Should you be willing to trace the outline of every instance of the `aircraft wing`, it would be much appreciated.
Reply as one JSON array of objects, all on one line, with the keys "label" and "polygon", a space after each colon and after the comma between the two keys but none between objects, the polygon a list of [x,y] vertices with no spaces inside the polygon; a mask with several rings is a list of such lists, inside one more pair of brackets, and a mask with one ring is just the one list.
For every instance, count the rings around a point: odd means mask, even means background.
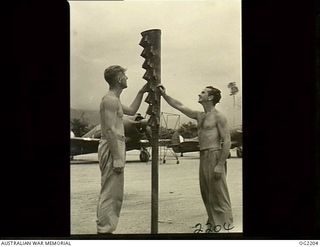
[{"label": "aircraft wing", "polygon": [[[172,143],[170,139],[160,139],[159,142],[159,146],[165,146],[169,147]],[[141,146],[145,148],[150,147],[151,147],[151,143],[150,141],[146,139],[144,139],[140,140],[140,142]]]},{"label": "aircraft wing", "polygon": [[85,154],[92,153],[96,153],[98,149],[99,141],[101,139],[93,138],[76,137],[72,137],[71,139],[70,137],[70,154],[71,156]]},{"label": "aircraft wing", "polygon": [[[144,149],[151,146],[148,140],[143,140],[143,138],[148,138],[150,130],[147,125],[148,120],[143,118],[139,113],[134,116],[126,117],[123,120],[126,139],[126,147],[127,151],[134,150],[134,149],[139,150]],[[99,141],[101,137],[101,125],[99,124],[92,129],[81,137],[75,137],[71,133],[70,144],[70,155],[72,156],[91,153],[97,153],[98,149]]]},{"label": "aircraft wing", "polygon": [[175,153],[180,153],[195,152],[200,150],[199,143],[198,141],[185,141],[178,144],[174,144],[167,146],[171,148],[172,148]]},{"label": "aircraft wing", "polygon": [[231,149],[232,149],[236,147],[242,147],[242,134],[243,134],[242,130],[242,126],[238,127],[236,127],[232,129],[231,129],[230,133],[231,137]]}]

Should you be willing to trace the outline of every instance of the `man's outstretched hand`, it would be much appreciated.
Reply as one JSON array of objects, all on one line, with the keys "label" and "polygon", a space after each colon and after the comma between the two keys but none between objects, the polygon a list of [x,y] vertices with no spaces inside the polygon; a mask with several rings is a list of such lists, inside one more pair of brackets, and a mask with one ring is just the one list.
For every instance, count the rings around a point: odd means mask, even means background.
[{"label": "man's outstretched hand", "polygon": [[150,84],[148,83],[147,83],[138,91],[143,94],[147,92],[149,92],[150,88]]},{"label": "man's outstretched hand", "polygon": [[166,91],[165,87],[161,84],[160,83],[157,87],[159,90],[162,96],[165,95],[166,95]]}]

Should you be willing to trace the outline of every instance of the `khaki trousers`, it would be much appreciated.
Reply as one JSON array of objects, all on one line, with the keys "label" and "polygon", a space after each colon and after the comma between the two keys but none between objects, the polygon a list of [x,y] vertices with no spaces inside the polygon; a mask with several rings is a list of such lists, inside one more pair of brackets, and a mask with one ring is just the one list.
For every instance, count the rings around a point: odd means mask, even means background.
[{"label": "khaki trousers", "polygon": [[[113,171],[113,159],[107,141],[102,139],[99,144],[98,151],[98,155],[99,163],[101,174],[101,187],[100,194],[97,207],[97,229],[98,233],[109,233],[113,232],[116,228],[118,223],[123,200],[124,186],[124,172],[118,174]],[[119,151],[122,155],[122,159],[125,164],[125,142],[118,140]]]},{"label": "khaki trousers", "polygon": [[214,168],[217,164],[220,156],[221,151],[212,149],[200,150],[200,167],[199,176],[201,193],[202,197],[208,216],[208,222],[213,227],[220,225],[219,229],[224,229],[224,223],[227,228],[233,225],[233,219],[230,198],[227,186],[226,177],[226,169],[224,169],[222,174],[221,179],[217,180],[214,177]]}]

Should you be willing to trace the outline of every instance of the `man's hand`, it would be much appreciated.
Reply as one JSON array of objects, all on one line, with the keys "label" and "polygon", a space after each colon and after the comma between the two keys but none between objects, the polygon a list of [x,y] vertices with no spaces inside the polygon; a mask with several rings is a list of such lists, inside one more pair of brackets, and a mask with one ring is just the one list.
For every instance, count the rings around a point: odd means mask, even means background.
[{"label": "man's hand", "polygon": [[219,165],[216,165],[214,169],[214,178],[217,180],[221,179],[221,177],[223,170],[223,166]]},{"label": "man's hand", "polygon": [[146,83],[139,91],[139,93],[145,94],[143,93],[149,92],[150,88],[150,84],[148,83]]},{"label": "man's hand", "polygon": [[159,90],[162,96],[165,95],[166,95],[166,91],[165,87],[161,84],[160,83],[157,87]]},{"label": "man's hand", "polygon": [[123,165],[123,161],[120,159],[116,159],[118,160],[114,160],[113,163],[113,171],[118,174],[121,174],[123,171],[123,167],[124,169]]}]

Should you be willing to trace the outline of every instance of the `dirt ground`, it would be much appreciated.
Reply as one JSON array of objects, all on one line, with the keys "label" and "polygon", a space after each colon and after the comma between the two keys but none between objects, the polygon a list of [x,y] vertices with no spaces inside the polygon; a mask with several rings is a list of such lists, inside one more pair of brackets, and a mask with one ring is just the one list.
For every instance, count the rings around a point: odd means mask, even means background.
[{"label": "dirt ground", "polygon": [[[176,160],[172,155],[168,155],[165,165],[159,161],[159,210],[158,233],[193,233],[196,228],[193,228],[199,223],[205,225],[207,217],[200,193],[198,173],[199,163],[199,153],[186,153],[183,157],[179,157],[180,164],[176,164]],[[149,234],[151,230],[151,162],[144,163],[139,161],[139,151],[131,151],[127,153],[127,161],[125,171],[125,189],[124,200],[118,226],[114,234]],[[76,156],[71,165],[71,234],[96,234],[96,210],[98,195],[100,187],[100,173],[97,161],[97,154]],[[235,228],[230,232],[242,232],[242,159],[234,157],[236,153],[232,152],[232,156],[228,161],[228,169],[227,180],[232,206]]]}]

